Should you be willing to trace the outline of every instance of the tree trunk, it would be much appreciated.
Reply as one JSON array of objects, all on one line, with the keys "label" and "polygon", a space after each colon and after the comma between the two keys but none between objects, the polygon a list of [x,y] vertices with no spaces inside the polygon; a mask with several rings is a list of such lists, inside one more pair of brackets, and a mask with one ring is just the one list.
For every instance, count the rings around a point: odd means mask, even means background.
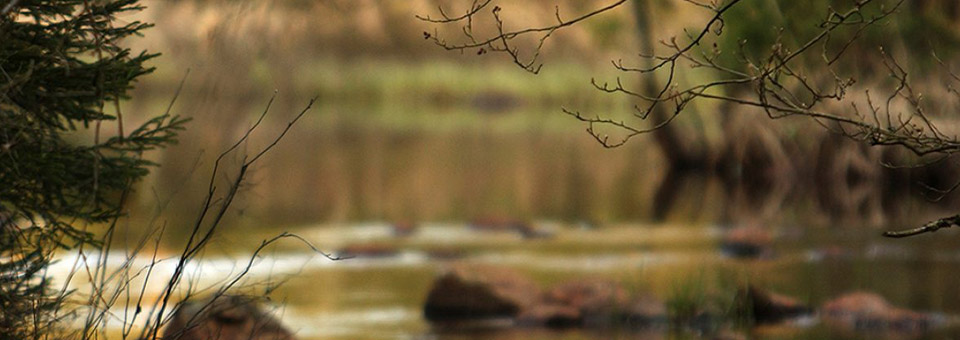
[{"label": "tree trunk", "polygon": [[[685,170],[703,166],[707,158],[700,152],[696,152],[681,140],[681,133],[675,124],[667,124],[652,132],[654,138],[672,170]],[[651,28],[650,15],[650,0],[632,0],[637,28],[638,47],[643,54],[651,54],[653,50],[654,38]],[[653,108],[650,114],[651,125],[655,125],[670,119],[671,114],[661,102]],[[652,74],[643,74],[641,82],[643,93],[656,95],[659,88],[656,77]],[[646,58],[642,58],[640,67],[647,68],[653,66],[653,60]]]}]

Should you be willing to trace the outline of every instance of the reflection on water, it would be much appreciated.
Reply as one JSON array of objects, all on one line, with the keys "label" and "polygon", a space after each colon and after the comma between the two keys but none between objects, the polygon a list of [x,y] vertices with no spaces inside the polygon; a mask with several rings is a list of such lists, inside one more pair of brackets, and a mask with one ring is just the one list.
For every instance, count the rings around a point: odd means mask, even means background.
[{"label": "reflection on water", "polygon": [[[393,237],[389,224],[304,226],[293,230],[324,249],[338,249],[355,244],[373,244],[394,250],[388,255],[366,256],[358,253],[355,258],[333,261],[298,248],[280,249],[255,260],[246,282],[286,281],[271,296],[286,323],[303,339],[528,339],[697,338],[697,332],[656,328],[624,333],[606,333],[582,330],[554,331],[537,329],[453,330],[432,327],[421,316],[421,307],[434,277],[452,263],[471,263],[510,267],[528,274],[544,287],[574,278],[607,278],[619,281],[635,293],[649,293],[666,300],[683,293],[679,286],[730,299],[738,286],[750,282],[816,305],[850,291],[864,290],[878,293],[900,307],[960,316],[960,295],[955,288],[960,284],[960,252],[953,241],[930,246],[931,240],[889,241],[839,229],[799,227],[774,228],[773,255],[765,259],[737,259],[724,256],[720,246],[725,228],[693,225],[611,225],[590,229],[562,225],[553,227],[553,238],[529,240],[512,231],[479,231],[460,224],[425,224],[406,237]],[[187,270],[198,286],[207,286],[234,275],[250,261],[243,254],[208,256],[196,262]],[[863,334],[841,335],[821,324],[807,324],[743,330],[761,338],[861,338]],[[155,268],[155,276],[170,270],[175,261],[166,258]],[[53,272],[62,273],[74,262],[68,258],[60,262]],[[460,249],[454,256],[438,256],[437,249]],[[951,337],[960,335],[960,331],[949,328],[936,334]],[[159,287],[150,287],[147,294],[157,294]],[[124,261],[120,255],[110,261]]]},{"label": "reflection on water", "polygon": [[[470,250],[458,261],[512,267],[531,274],[544,286],[575,277],[607,277],[626,283],[631,289],[649,292],[668,298],[679,283],[699,280],[705,290],[719,294],[733,294],[729,281],[748,281],[790,294],[815,305],[849,291],[862,290],[878,292],[899,306],[956,314],[960,296],[950,287],[960,282],[960,276],[947,274],[960,269],[957,252],[934,252],[919,243],[892,243],[880,240],[866,241],[853,235],[822,230],[780,230],[774,248],[776,255],[768,260],[740,260],[723,257],[719,249],[720,235],[717,227],[669,226],[642,226],[632,225],[585,231],[572,228],[561,228],[554,239],[526,241],[515,235],[477,233],[455,226],[423,228],[408,239],[378,240],[402,249],[397,258],[353,259],[308,269],[282,289],[282,296],[296,296],[288,301],[288,306],[295,307],[297,316],[294,327],[301,327],[317,339],[376,339],[399,338],[473,339],[555,338],[606,339],[611,334],[597,334],[584,331],[556,332],[530,329],[477,332],[438,332],[420,318],[420,310],[431,280],[451,260],[430,258],[427,240],[437,237],[435,233],[450,234],[469,233],[472,237],[450,243]],[[832,333],[818,324],[810,327],[794,327],[785,333],[774,333],[770,338],[790,337],[818,339]],[[321,325],[327,322],[311,323],[309,314],[333,320],[360,318],[341,324],[328,334]],[[372,239],[345,236],[359,231],[341,227],[344,233],[338,242],[368,242]],[[668,335],[667,330],[654,330],[649,336],[664,337],[696,337],[693,333]],[[636,338],[637,334],[623,334],[622,338]],[[303,297],[304,289],[314,292]],[[319,291],[306,287],[326,287]],[[311,227],[301,231],[310,234]]]}]

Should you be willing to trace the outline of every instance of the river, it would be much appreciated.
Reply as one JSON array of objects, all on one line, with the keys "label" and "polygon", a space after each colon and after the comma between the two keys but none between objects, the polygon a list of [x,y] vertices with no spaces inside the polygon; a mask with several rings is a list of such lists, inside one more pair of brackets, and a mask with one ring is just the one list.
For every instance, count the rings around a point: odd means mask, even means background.
[{"label": "river", "polygon": [[[408,235],[397,236],[389,223],[297,226],[289,230],[314,243],[319,249],[335,253],[354,247],[350,258],[331,260],[296,242],[267,249],[252,262],[251,270],[239,284],[240,290],[257,294],[270,287],[271,306],[289,328],[304,340],[445,339],[521,339],[700,338],[699,330],[662,328],[615,332],[521,328],[456,330],[434,327],[422,317],[422,307],[433,280],[451,265],[466,263],[512,268],[529,275],[544,288],[569,279],[600,278],[617,281],[633,293],[651,294],[667,301],[690,301],[722,305],[733,299],[738,288],[748,283],[794,297],[815,306],[841,294],[854,291],[876,292],[897,306],[944,315],[960,315],[960,293],[955,289],[960,283],[960,254],[953,241],[936,239],[894,240],[880,238],[876,232],[841,228],[773,227],[774,239],[769,254],[761,258],[737,258],[724,253],[720,245],[726,226],[702,225],[634,224],[592,226],[541,221],[534,224],[550,236],[536,239],[525,238],[513,231],[492,231],[471,229],[464,223],[423,223]],[[251,259],[240,252],[229,254],[210,251],[188,267],[187,275],[195,287],[216,286],[240,272]],[[864,334],[839,333],[814,321],[778,327],[734,329],[760,339],[835,339],[863,338]],[[173,256],[157,264],[154,275],[161,277],[169,273],[177,258]],[[960,329],[946,328],[927,335],[934,339],[960,336]],[[52,270],[64,270],[71,262],[69,257]],[[150,286],[147,296],[159,294],[159,286]]]}]

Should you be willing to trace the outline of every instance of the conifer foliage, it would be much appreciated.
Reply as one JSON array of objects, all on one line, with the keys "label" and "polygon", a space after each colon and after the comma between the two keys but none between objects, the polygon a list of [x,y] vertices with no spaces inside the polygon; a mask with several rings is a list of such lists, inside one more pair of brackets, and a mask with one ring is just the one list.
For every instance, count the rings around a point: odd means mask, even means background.
[{"label": "conifer foliage", "polygon": [[154,164],[140,157],[144,151],[167,146],[174,142],[186,119],[166,114],[154,117],[138,127],[124,127],[119,101],[126,98],[137,78],[153,70],[144,64],[157,55],[143,52],[133,52],[119,44],[123,38],[140,34],[149,24],[131,20],[125,15],[142,9],[138,0],[0,0],[0,339],[37,339],[50,337],[62,296],[52,288],[44,270],[50,263],[53,252],[85,244],[96,245],[95,239],[83,227],[90,223],[108,223],[120,216],[123,202],[133,183],[145,176]]}]

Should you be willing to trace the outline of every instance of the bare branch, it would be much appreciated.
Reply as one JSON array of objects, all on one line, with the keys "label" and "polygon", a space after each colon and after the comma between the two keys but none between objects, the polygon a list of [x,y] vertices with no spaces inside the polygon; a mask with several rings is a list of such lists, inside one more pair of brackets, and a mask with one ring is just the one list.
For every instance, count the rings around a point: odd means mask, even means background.
[{"label": "bare branch", "polygon": [[[813,32],[794,44],[784,37],[784,29],[780,27],[771,45],[748,52],[746,41],[737,36],[738,50],[722,51],[714,40],[725,34],[726,17],[736,6],[745,6],[741,0],[713,1],[683,0],[688,4],[711,12],[709,17],[697,30],[683,31],[684,35],[659,41],[667,53],[642,52],[637,66],[628,66],[620,59],[611,62],[616,71],[647,77],[638,90],[624,84],[618,76],[614,84],[591,79],[591,85],[599,91],[627,96],[637,102],[632,120],[621,120],[564,108],[563,112],[587,125],[586,132],[604,147],[612,148],[624,145],[633,137],[662,129],[673,121],[693,102],[702,99],[761,109],[770,120],[794,117],[805,118],[852,139],[876,146],[895,146],[904,148],[920,158],[930,155],[944,158],[960,151],[960,139],[941,130],[930,114],[928,100],[914,85],[907,68],[880,47],[879,57],[870,61],[889,72],[887,80],[876,84],[857,84],[861,81],[849,75],[841,64],[861,62],[852,52],[868,31],[884,24],[903,7],[907,0],[854,0],[844,9],[827,8]],[[467,15],[454,18],[441,14],[448,21],[426,20],[441,25],[463,22],[464,42],[450,43],[435,34],[424,36],[448,50],[479,49],[479,53],[500,52],[508,54],[514,63],[530,72],[537,73],[542,66],[538,57],[545,41],[557,30],[619,7],[623,0],[565,22],[555,11],[556,25],[505,31],[500,6],[495,6],[491,12],[497,31],[489,37],[474,36],[473,18],[482,15],[476,0]],[[677,79],[683,80],[681,63],[713,73],[714,79],[682,85]],[[527,35],[539,37],[528,57],[523,57],[514,39]],[[960,78],[934,55],[953,83],[960,83]],[[960,102],[960,90],[952,84],[944,86],[955,101]],[[956,222],[947,218],[925,225],[926,230]],[[646,121],[654,110],[664,114],[653,122]],[[891,233],[891,236],[908,236],[914,233]],[[725,52],[733,57],[721,58]],[[850,96],[857,91],[863,96]]]},{"label": "bare branch", "polygon": [[[420,20],[441,25],[458,24],[464,23],[460,28],[467,41],[459,43],[451,43],[440,37],[436,30],[433,34],[424,31],[424,37],[447,50],[463,51],[468,50],[477,50],[477,54],[492,52],[506,53],[516,65],[527,71],[535,74],[540,72],[542,65],[538,60],[545,43],[556,31],[576,24],[599,14],[607,12],[624,4],[628,0],[618,0],[614,3],[568,20],[563,20],[559,14],[559,9],[554,13],[557,23],[547,26],[510,31],[504,29],[504,22],[501,16],[502,7],[494,6],[490,13],[495,24],[496,34],[483,38],[478,38],[475,34],[473,24],[475,16],[490,3],[490,0],[479,3],[475,0],[469,11],[462,16],[450,17],[440,10],[441,19],[435,19],[428,16],[416,16]],[[520,48],[513,45],[513,40],[530,35],[539,35],[536,46],[532,50],[529,57],[522,57]]]},{"label": "bare branch", "polygon": [[894,238],[900,238],[912,236],[930,232],[935,232],[940,229],[955,226],[960,226],[960,214],[925,223],[922,227],[897,231],[888,231],[883,233],[883,236]]}]

